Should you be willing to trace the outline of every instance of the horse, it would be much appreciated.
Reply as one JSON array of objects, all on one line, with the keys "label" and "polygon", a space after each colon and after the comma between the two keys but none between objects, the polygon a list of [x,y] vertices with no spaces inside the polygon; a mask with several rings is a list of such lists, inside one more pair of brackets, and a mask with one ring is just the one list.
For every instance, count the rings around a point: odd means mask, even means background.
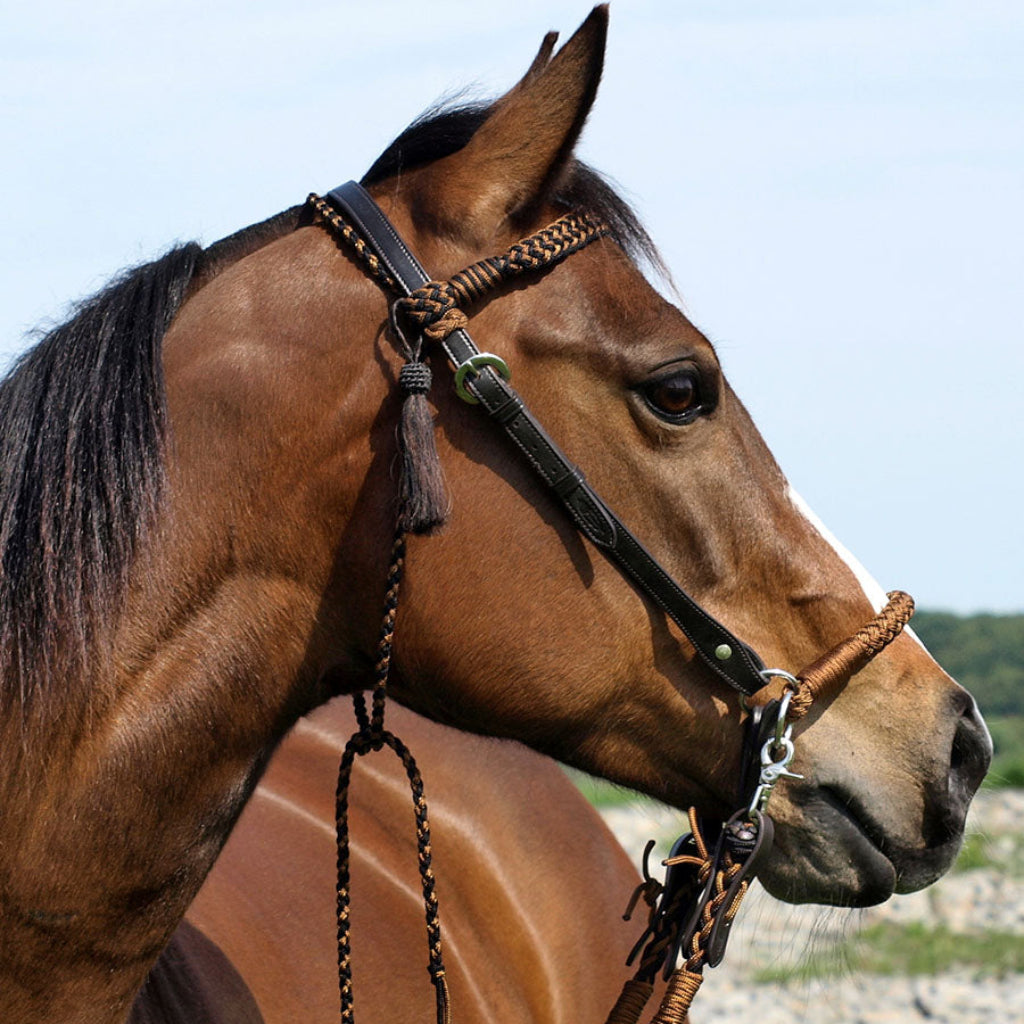
[{"label": "horse", "polygon": [[[0,861],[0,1018],[18,1022],[119,1023],[204,881],[283,735],[328,698],[374,687],[379,614],[398,510],[395,428],[404,411],[402,366],[409,361],[386,289],[305,203],[208,248],[185,244],[114,282],[22,358],[0,388],[0,593],[4,835]],[[433,720],[469,732],[518,740],[547,755],[670,803],[724,815],[735,805],[747,707],[729,681],[733,665],[803,666],[859,629],[885,598],[794,494],[725,376],[711,344],[646,278],[643,259],[658,259],[647,234],[617,192],[573,155],[600,81],[608,20],[600,7],[556,54],[550,34],[522,80],[494,104],[440,112],[404,131],[365,174],[363,184],[415,254],[441,279],[572,213],[600,227],[572,257],[496,285],[472,307],[473,331],[500,358],[547,432],[587,473],[567,478],[567,495],[601,493],[653,554],[662,586],[681,579],[706,631],[744,638],[709,649],[575,525],[502,435],[447,387],[413,382],[447,486],[447,522],[409,536],[389,687],[392,698]],[[864,906],[930,884],[948,868],[961,844],[966,809],[991,759],[991,744],[974,702],[907,632],[796,722],[794,772],[773,796],[776,844],[759,877],[772,894],[791,901]],[[445,360],[428,344],[422,354],[442,378]]]},{"label": "horse", "polygon": [[[448,978],[457,1019],[479,1021],[602,1021],[626,977],[625,961],[638,929],[621,918],[626,899],[639,880],[635,869],[601,819],[554,762],[519,744],[461,733],[396,707],[388,711],[392,727],[414,751],[427,784]],[[187,916],[191,942],[212,941],[245,983],[265,1022],[337,1020],[338,1007],[335,883],[334,789],[340,751],[355,725],[350,707],[336,699],[299,722],[282,744]],[[358,1020],[430,1019],[434,1001],[426,978],[422,899],[415,885],[416,847],[407,781],[398,759],[382,757],[358,761],[351,811],[354,856],[353,951]],[[214,1009],[229,1004],[221,981],[208,1002]],[[142,996],[159,1005],[162,994],[144,988]],[[168,974],[181,975],[172,949]],[[206,950],[194,958],[203,965],[212,958]]]}]

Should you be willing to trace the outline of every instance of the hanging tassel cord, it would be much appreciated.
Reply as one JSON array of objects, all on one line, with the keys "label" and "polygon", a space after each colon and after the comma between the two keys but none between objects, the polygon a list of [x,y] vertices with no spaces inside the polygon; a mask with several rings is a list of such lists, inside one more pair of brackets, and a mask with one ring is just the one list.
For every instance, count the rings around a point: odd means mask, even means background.
[{"label": "hanging tassel cord", "polygon": [[346,745],[339,768],[336,796],[337,882],[337,944],[341,1024],[354,1024],[354,1007],[350,934],[351,874],[348,811],[352,768],[356,758],[387,747],[397,755],[403,764],[412,794],[417,842],[418,863],[427,929],[428,973],[435,990],[436,1024],[451,1024],[450,1000],[444,963],[436,884],[432,863],[432,850],[429,819],[422,778],[411,752],[399,738],[384,728],[387,689],[400,590],[405,560],[405,535],[399,530],[392,549],[381,629],[378,639],[374,686],[369,708],[364,693],[356,693],[353,698],[358,728]]}]

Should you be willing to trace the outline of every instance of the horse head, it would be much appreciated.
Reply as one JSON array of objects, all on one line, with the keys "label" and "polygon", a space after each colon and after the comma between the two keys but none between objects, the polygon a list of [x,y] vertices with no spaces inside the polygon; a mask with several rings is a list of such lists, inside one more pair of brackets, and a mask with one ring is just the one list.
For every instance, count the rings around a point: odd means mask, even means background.
[{"label": "horse head", "polygon": [[[333,694],[371,686],[380,605],[396,516],[400,349],[389,321],[391,298],[305,206],[203,251],[187,246],[111,287],[26,357],[2,387],[4,510],[0,525],[6,767],[0,781],[7,840],[0,857],[1,1005],[11,1020],[79,1020],[82,1006],[106,1006],[117,1020],[208,871],[276,743],[300,715]],[[556,55],[550,35],[523,80],[495,104],[439,113],[403,132],[363,181],[430,273],[441,280],[575,209],[606,225],[607,234],[564,261],[492,290],[471,309],[471,332],[510,366],[516,386],[544,427],[673,578],[771,665],[795,672],[859,628],[878,609],[879,591],[794,495],[725,375],[711,343],[643,274],[643,257],[657,259],[649,238],[615,190],[572,155],[601,77],[607,16],[599,7]],[[409,707],[462,729],[519,739],[568,763],[677,805],[722,812],[736,806],[745,709],[680,629],[572,525],[496,428],[454,394],[441,356],[427,345],[435,379],[428,396],[451,511],[441,530],[409,539],[390,690]],[[778,841],[761,878],[784,899],[865,905],[928,884],[950,865],[962,837],[966,808],[988,765],[991,743],[972,700],[907,633],[796,724],[797,772],[772,798]]]},{"label": "horse head", "polygon": [[[599,8],[553,58],[550,37],[522,82],[491,107],[437,116],[400,137],[364,182],[424,263],[440,279],[580,206],[610,225],[612,235],[526,283],[497,288],[472,310],[471,332],[511,367],[516,387],[545,428],[584,470],[590,483],[696,599],[775,666],[796,672],[862,625],[885,603],[883,593],[794,493],[727,380],[711,343],[640,272],[637,256],[652,251],[646,234],[598,176],[573,158],[573,148],[598,87],[606,17]],[[728,808],[737,800],[742,711],[738,698],[709,673],[677,626],[574,530],[565,513],[516,458],[504,437],[455,396],[446,382],[433,388],[439,455],[450,493],[451,515],[438,535],[411,539],[396,651],[395,696],[428,716],[472,730],[519,738],[568,763],[676,805]],[[762,877],[770,890],[788,900],[867,904],[926,885],[947,869],[959,847],[967,805],[989,762],[988,738],[971,697],[943,672],[909,631],[798,725],[796,768],[806,779],[781,786],[772,808],[778,831],[777,852]],[[393,394],[398,365],[386,340],[380,343],[380,383]],[[372,483],[378,505],[395,483],[382,464]],[[378,332],[386,317],[385,300],[364,285]],[[345,283],[361,272],[335,256],[330,272]],[[360,578],[373,578],[372,563],[361,562]],[[364,360],[365,343],[344,344]],[[394,413],[381,417],[389,435]]]}]

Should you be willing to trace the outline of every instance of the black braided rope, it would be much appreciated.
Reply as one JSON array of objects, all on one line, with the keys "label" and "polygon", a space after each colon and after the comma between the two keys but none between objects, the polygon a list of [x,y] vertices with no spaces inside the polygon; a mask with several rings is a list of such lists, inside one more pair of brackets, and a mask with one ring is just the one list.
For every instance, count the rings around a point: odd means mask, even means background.
[{"label": "black braided rope", "polygon": [[348,795],[355,758],[385,747],[391,748],[402,761],[412,792],[417,840],[418,862],[427,928],[428,970],[436,991],[438,1022],[450,1020],[435,877],[432,868],[432,852],[429,819],[422,778],[411,752],[398,737],[383,728],[387,685],[405,556],[405,537],[399,532],[393,545],[384,604],[384,613],[378,641],[371,711],[367,709],[365,696],[361,693],[354,695],[354,706],[359,727],[346,744],[339,767],[335,809],[337,853],[337,948],[341,1024],[354,1024],[354,1005],[351,967],[350,918],[351,863],[348,818]]},{"label": "black braided rope", "polygon": [[399,376],[399,386],[404,393],[411,394],[425,394],[429,392],[432,380],[432,374],[429,366],[421,362],[407,362],[402,367]]},{"label": "black braided rope", "polygon": [[322,222],[329,226],[337,237],[341,238],[364,265],[371,277],[392,292],[397,291],[397,284],[387,272],[382,263],[354,228],[328,203],[316,193],[310,193],[306,202],[322,217]]}]

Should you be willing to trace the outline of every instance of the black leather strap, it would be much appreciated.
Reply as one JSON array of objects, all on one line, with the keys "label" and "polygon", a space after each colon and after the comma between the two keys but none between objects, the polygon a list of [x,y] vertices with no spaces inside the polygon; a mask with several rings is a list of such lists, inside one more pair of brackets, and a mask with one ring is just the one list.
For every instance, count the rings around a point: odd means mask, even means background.
[{"label": "black leather strap", "polygon": [[[692,643],[701,659],[718,677],[744,694],[751,695],[764,685],[759,656],[708,613],[679,586],[586,483],[583,473],[567,458],[530,413],[518,394],[492,368],[484,367],[476,376],[467,377],[466,386],[479,401],[481,408],[497,421],[564,507],[579,530],[608,555],[634,584],[676,622]],[[403,297],[431,280],[376,203],[358,183],[350,182],[330,192],[327,197],[386,266]],[[455,330],[442,345],[455,369],[480,352],[465,330]]]}]

